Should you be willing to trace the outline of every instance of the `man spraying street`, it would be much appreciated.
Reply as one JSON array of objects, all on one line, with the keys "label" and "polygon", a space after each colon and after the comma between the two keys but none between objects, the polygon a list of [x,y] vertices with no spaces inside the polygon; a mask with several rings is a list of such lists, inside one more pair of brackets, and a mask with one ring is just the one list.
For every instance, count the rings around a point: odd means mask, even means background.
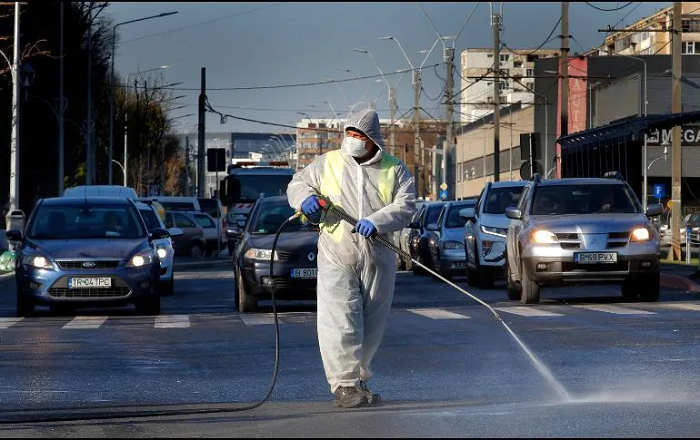
[{"label": "man spraying street", "polygon": [[396,255],[389,249],[371,240],[372,235],[379,234],[391,241],[395,232],[408,224],[415,211],[414,178],[402,162],[385,152],[377,113],[371,109],[361,111],[349,117],[344,128],[345,137],[339,150],[330,151],[318,157],[308,166],[295,174],[287,189],[288,200],[292,207],[308,216],[319,213],[322,209],[317,196],[321,194],[354,218],[360,219],[354,227],[331,213],[321,218],[321,233],[318,243],[317,325],[319,346],[325,372],[336,406],[350,408],[379,402],[379,395],[370,391],[367,384],[372,376],[370,365],[383,337],[391,306],[395,287]]}]

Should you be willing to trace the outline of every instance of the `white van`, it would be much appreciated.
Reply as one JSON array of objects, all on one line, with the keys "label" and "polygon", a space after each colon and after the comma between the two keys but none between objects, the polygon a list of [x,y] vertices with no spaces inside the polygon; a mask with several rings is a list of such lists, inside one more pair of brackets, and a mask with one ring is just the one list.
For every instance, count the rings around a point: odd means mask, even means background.
[{"label": "white van", "polygon": [[65,188],[63,197],[89,197],[93,196],[112,197],[122,197],[136,200],[138,198],[136,192],[133,188],[129,187],[114,185],[85,185],[67,188]]}]

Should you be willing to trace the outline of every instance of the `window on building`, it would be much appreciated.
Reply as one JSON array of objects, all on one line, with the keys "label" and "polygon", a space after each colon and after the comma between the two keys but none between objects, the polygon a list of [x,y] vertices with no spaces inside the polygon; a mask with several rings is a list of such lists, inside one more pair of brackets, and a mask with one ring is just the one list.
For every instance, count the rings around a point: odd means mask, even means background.
[{"label": "window on building", "polygon": [[508,62],[510,58],[510,55],[508,54],[500,54],[500,61],[503,62]]},{"label": "window on building", "polygon": [[499,90],[504,90],[508,89],[508,82],[506,81],[500,81],[499,84]]},{"label": "window on building", "polygon": [[682,42],[682,49],[681,53],[684,54],[694,54],[696,53],[695,49],[696,43],[694,42]]},{"label": "window on building", "polygon": [[487,58],[493,58],[493,54],[487,54]]},{"label": "window on building", "polygon": [[641,41],[643,41],[649,39],[650,35],[650,33],[649,31],[645,31],[641,33],[640,37]]},{"label": "window on building", "polygon": [[526,76],[530,77],[534,76],[534,69],[526,69]]},{"label": "window on building", "polygon": [[514,68],[521,68],[522,66],[522,61],[514,61]]},{"label": "window on building", "polygon": [[526,62],[533,62],[539,58],[539,55],[535,55],[531,54],[526,56]]},{"label": "window on building", "polygon": [[462,175],[463,163],[459,163],[458,166],[457,174],[458,182],[461,182],[462,180]]}]

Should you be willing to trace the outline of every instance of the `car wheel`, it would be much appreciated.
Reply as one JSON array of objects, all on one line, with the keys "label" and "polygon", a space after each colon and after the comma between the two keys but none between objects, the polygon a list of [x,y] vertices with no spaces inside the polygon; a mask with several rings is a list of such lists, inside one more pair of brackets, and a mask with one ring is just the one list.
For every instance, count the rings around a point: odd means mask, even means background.
[{"label": "car wheel", "polygon": [[507,289],[507,295],[509,300],[519,300],[521,297],[521,288],[519,284],[513,281],[507,262],[506,265]]},{"label": "car wheel", "polygon": [[161,306],[160,297],[157,295],[153,295],[141,300],[135,304],[136,310],[137,313],[143,315],[160,315]]},{"label": "car wheel", "polygon": [[637,301],[639,294],[640,285],[630,280],[622,282],[621,286],[621,292],[623,301],[628,302],[633,302]]},{"label": "car wheel", "polygon": [[160,283],[160,294],[165,296],[169,296],[174,294],[174,274],[172,274],[170,280],[166,282]]},{"label": "car wheel", "polygon": [[540,285],[539,285],[530,279],[529,275],[525,269],[523,261],[521,264],[521,270],[520,274],[521,280],[521,295],[520,300],[522,304],[538,304],[540,301]]},{"label": "car wheel", "polygon": [[191,257],[197,258],[201,258],[204,256],[205,250],[203,246],[201,244],[197,243],[193,243],[190,248],[190,249],[189,253]]},{"label": "car wheel", "polygon": [[241,313],[249,313],[257,311],[257,300],[248,293],[246,291],[244,283],[240,269],[238,269],[236,278],[237,290],[237,299],[238,311]]},{"label": "car wheel", "polygon": [[17,302],[16,313],[17,317],[24,317],[33,316],[35,309],[35,305],[31,299],[26,299],[17,294]]},{"label": "car wheel", "polygon": [[642,285],[639,292],[641,300],[645,302],[655,302],[659,300],[660,294],[660,274],[656,274],[655,276]]}]

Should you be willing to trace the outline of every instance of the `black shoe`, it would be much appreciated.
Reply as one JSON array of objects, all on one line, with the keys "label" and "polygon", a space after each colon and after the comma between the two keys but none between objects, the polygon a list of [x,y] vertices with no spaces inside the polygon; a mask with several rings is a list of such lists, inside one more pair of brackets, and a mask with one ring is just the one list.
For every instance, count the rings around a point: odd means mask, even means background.
[{"label": "black shoe", "polygon": [[364,394],[358,388],[352,387],[347,387],[339,386],[334,393],[334,407],[353,408],[361,406],[368,402]]},{"label": "black shoe", "polygon": [[366,381],[359,381],[358,391],[364,395],[369,405],[378,404],[381,399],[380,395],[371,391],[368,387]]}]

